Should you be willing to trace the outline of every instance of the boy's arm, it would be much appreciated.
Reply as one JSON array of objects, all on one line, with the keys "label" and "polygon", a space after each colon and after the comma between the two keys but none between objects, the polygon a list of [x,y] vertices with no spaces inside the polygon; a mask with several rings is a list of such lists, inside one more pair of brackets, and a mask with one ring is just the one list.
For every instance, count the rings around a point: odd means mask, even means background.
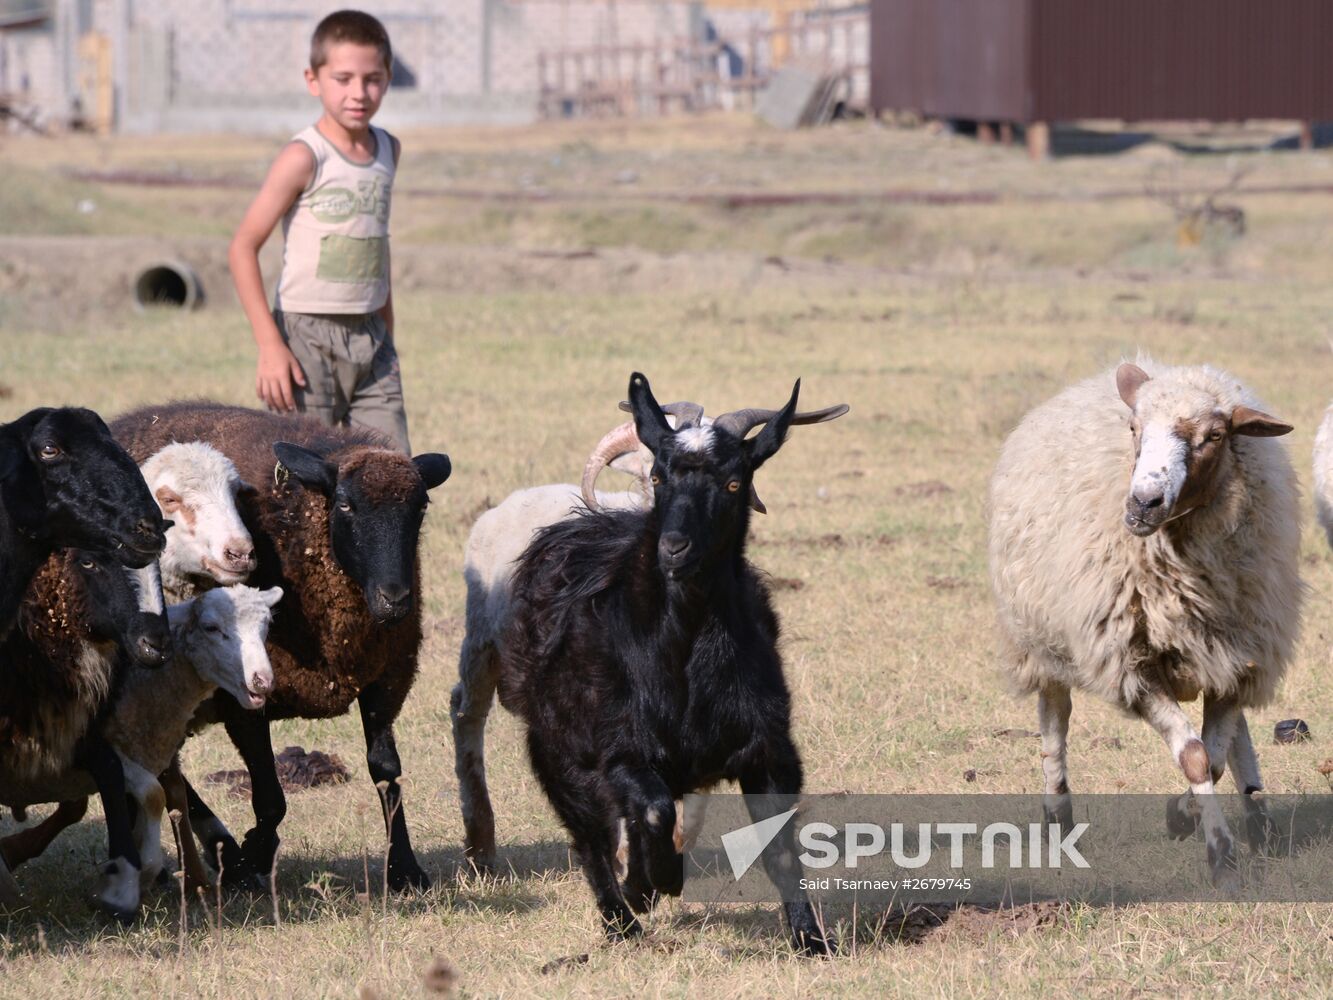
[{"label": "boy's arm", "polygon": [[270,313],[258,259],[258,253],[278,222],[311,181],[314,170],[313,156],[305,143],[291,142],[281,151],[238,227],[229,248],[228,261],[237,293],[250,324],[258,350],[256,394],[271,410],[290,411],[295,409],[292,384],[306,386],[305,377],[298,362],[285,343]]},{"label": "boy's arm", "polygon": [[[391,258],[390,247],[386,241],[386,273],[387,295],[385,304],[380,308],[380,314],[386,329],[388,337],[392,342],[394,331],[394,315],[391,276]],[[394,135],[389,135],[395,167],[396,170],[401,157],[401,142]]]}]

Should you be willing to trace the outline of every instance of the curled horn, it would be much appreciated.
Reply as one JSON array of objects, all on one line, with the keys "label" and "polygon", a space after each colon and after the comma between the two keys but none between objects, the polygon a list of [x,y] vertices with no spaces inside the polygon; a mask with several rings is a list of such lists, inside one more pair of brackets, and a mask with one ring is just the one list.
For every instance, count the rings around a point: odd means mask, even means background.
[{"label": "curled horn", "polygon": [[[780,410],[748,408],[723,414],[714,419],[714,426],[721,428],[742,439],[755,427],[773,419]],[[849,411],[848,404],[839,404],[819,410],[795,413],[792,418],[791,425],[813,424],[833,420]]]},{"label": "curled horn", "polygon": [[[698,427],[703,418],[704,410],[699,404],[687,401],[679,401],[661,405],[663,413],[677,418],[675,427],[676,431],[690,427]],[[626,412],[631,412],[629,401],[621,401],[619,408]]]},{"label": "curled horn", "polygon": [[581,489],[583,500],[590,510],[596,511],[600,509],[595,494],[595,482],[602,469],[618,456],[638,449],[640,443],[632,420],[615,428],[606,434],[597,445],[586,463],[582,478]]}]

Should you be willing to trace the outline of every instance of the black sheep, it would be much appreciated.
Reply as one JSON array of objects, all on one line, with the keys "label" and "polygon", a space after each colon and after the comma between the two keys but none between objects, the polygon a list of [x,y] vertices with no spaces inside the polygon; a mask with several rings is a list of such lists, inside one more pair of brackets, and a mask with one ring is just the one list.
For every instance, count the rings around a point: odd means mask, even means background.
[{"label": "black sheep", "polygon": [[389,882],[394,888],[425,887],[429,880],[412,853],[397,783],[402,771],[392,727],[415,678],[422,634],[417,549],[429,491],[448,479],[449,457],[432,453],[407,458],[373,432],[206,402],[185,402],[141,409],[113,420],[113,432],[139,462],[171,442],[204,441],[233,461],[242,479],[259,487],[238,497],[238,509],[253,538],[258,564],[248,583],[259,588],[282,586],[284,593],[267,640],[276,684],[263,711],[244,710],[225,692],[205,703],[206,721],[222,721],[250,772],[256,823],[240,847],[194,791],[189,789],[190,815],[212,861],[221,844],[224,879],[253,885],[271,870],[286,805],[274,764],[269,726],[271,719],[332,717],[345,713],[354,701],[360,707],[371,779],[383,788],[382,802],[389,827]]},{"label": "black sheep", "polygon": [[141,474],[95,412],[79,408],[38,408],[0,427],[0,638],[12,628],[23,596],[32,577],[55,550],[73,546],[111,552],[125,566],[142,567],[155,560],[164,547],[166,526]]},{"label": "black sheep", "polygon": [[[795,410],[799,383],[781,412],[750,410],[720,416],[710,428],[686,423],[672,432],[641,373],[632,375],[629,392],[639,438],[653,453],[654,506],[649,510],[587,513],[540,530],[520,560],[513,582],[514,616],[500,646],[500,702],[525,720],[531,764],[566,828],[594,892],[607,934],[615,939],[642,932],[634,913],[648,911],[658,893],[679,894],[684,866],[675,846],[676,799],[724,779],[738,780],[761,820],[786,809],[802,789],[802,765],[790,735],[790,705],[777,646],[779,626],[765,586],[744,556],[753,473],[782,446]],[[782,891],[793,944],[800,951],[825,955],[833,946],[796,881],[798,870],[790,826],[762,854],[766,870]],[[621,817],[629,831],[629,871],[623,890],[613,874]],[[765,428],[750,441],[744,435],[760,422]]]}]

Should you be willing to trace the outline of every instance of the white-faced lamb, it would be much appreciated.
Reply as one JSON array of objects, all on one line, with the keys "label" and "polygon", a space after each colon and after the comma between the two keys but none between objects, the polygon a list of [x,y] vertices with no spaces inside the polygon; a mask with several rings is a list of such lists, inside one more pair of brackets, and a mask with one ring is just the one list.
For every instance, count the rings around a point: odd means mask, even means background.
[{"label": "white-faced lamb", "polygon": [[0,639],[13,627],[23,596],[37,571],[58,548],[76,547],[112,552],[123,565],[142,568],[155,559],[163,546],[164,524],[139,472],[94,411],[78,408],[41,408],[0,426]]},{"label": "white-faced lamb", "polygon": [[[167,666],[154,670],[132,665],[101,724],[100,732],[121,759],[129,792],[139,808],[133,827],[141,861],[140,883],[146,887],[164,867],[160,837],[166,796],[157,778],[173,761],[197,707],[219,688],[247,710],[262,709],[274,680],[265,646],[273,608],[283,596],[279,587],[264,591],[240,585],[205,591],[191,600],[168,607],[174,654]],[[55,813],[40,824],[0,841],[0,856],[10,869],[41,854],[58,833],[84,816],[93,778],[83,770],[66,768],[34,774],[7,771],[0,760],[0,785],[9,804],[61,803]],[[189,885],[206,883],[207,876],[190,843],[184,842]],[[121,900],[122,907],[137,905],[137,901]]]},{"label": "white-faced lamb", "polygon": [[[1297,637],[1303,590],[1297,567],[1300,526],[1296,478],[1283,444],[1270,439],[1293,429],[1265,412],[1250,390],[1229,374],[1208,366],[1167,367],[1142,359],[1074,385],[1029,413],[1007,439],[991,482],[989,556],[1001,638],[1001,665],[1019,693],[1037,693],[1045,789],[1051,818],[1070,824],[1066,753],[1071,687],[1090,691],[1148,722],[1163,737],[1201,806],[1213,882],[1229,886],[1236,881],[1233,842],[1213,792],[1228,762],[1246,802],[1251,843],[1262,850],[1268,829],[1261,803],[1252,797],[1263,785],[1243,709],[1268,704],[1290,661]],[[1174,834],[1187,835],[1198,823],[1182,801],[1174,799],[1167,818]],[[1202,739],[1178,704],[1204,694]]]},{"label": "white-faced lamb", "polygon": [[174,522],[166,535],[166,545],[158,561],[168,601],[174,603],[187,599],[201,589],[243,583],[256,566],[253,542],[237,511],[237,498],[242,492],[253,493],[253,488],[242,481],[233,463],[215,448],[198,441],[170,444],[148,457],[140,469],[164,517]]},{"label": "white-faced lamb", "polygon": [[50,557],[33,579],[21,605],[19,625],[0,643],[0,803],[21,810],[26,805],[24,788],[75,766],[89,772],[104,805],[110,859],[95,901],[114,916],[129,920],[137,907],[140,859],[132,831],[132,820],[126,801],[126,779],[119,759],[97,725],[126,670],[126,654],[151,667],[160,668],[170,654],[170,639],[155,565],[130,571],[99,554],[83,550],[69,550]]},{"label": "white-faced lamb", "polygon": [[[781,411],[747,410],[721,416],[710,426],[669,427],[642,374],[633,374],[629,394],[639,438],[653,454],[654,505],[646,510],[588,512],[541,529],[520,559],[512,580],[512,619],[500,645],[500,702],[525,720],[530,763],[567,830],[595,895],[607,936],[619,938],[642,933],[635,912],[647,912],[659,894],[680,893],[684,864],[674,842],[676,799],[725,779],[739,780],[758,821],[788,808],[802,790],[802,766],[790,734],[790,702],[777,646],[779,626],[765,586],[744,557],[753,473],[782,446],[794,414],[800,382]],[[824,954],[832,947],[800,885],[793,836],[786,826],[761,855],[767,872],[781,890],[792,943],[801,951]],[[629,870],[623,890],[614,872],[620,819],[628,818]],[[752,440],[744,436],[759,423],[764,427]]]},{"label": "white-faced lamb", "polygon": [[268,725],[277,718],[331,718],[359,704],[371,777],[379,788],[389,834],[389,882],[396,889],[429,884],[411,849],[398,782],[402,772],[392,727],[414,680],[422,635],[417,548],[430,490],[446,480],[451,468],[446,455],[430,453],[408,459],[373,431],[320,425],[315,421],[202,402],[144,408],[113,421],[113,432],[134,458],[141,461],[173,441],[203,441],[227,456],[256,492],[239,494],[238,505],[255,547],[258,566],[249,581],[259,587],[281,586],[284,592],[267,645],[275,679],[264,713],[251,713],[220,692],[200,709],[206,719],[223,722],[251,775],[256,824],[239,847],[197,794],[189,790],[190,815],[212,861],[220,844],[225,879],[253,885],[270,872],[278,844],[277,830],[286,808],[273,757]]}]

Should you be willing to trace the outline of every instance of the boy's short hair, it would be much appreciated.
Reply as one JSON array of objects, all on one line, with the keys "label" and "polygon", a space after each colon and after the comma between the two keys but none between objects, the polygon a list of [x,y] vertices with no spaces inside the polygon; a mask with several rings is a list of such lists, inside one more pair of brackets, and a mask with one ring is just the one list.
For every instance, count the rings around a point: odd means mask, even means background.
[{"label": "boy's short hair", "polygon": [[327,62],[328,49],[333,44],[350,43],[374,47],[378,49],[387,72],[392,72],[392,53],[388,34],[382,23],[372,15],[356,10],[346,9],[332,13],[320,21],[311,37],[310,69],[315,72]]}]

